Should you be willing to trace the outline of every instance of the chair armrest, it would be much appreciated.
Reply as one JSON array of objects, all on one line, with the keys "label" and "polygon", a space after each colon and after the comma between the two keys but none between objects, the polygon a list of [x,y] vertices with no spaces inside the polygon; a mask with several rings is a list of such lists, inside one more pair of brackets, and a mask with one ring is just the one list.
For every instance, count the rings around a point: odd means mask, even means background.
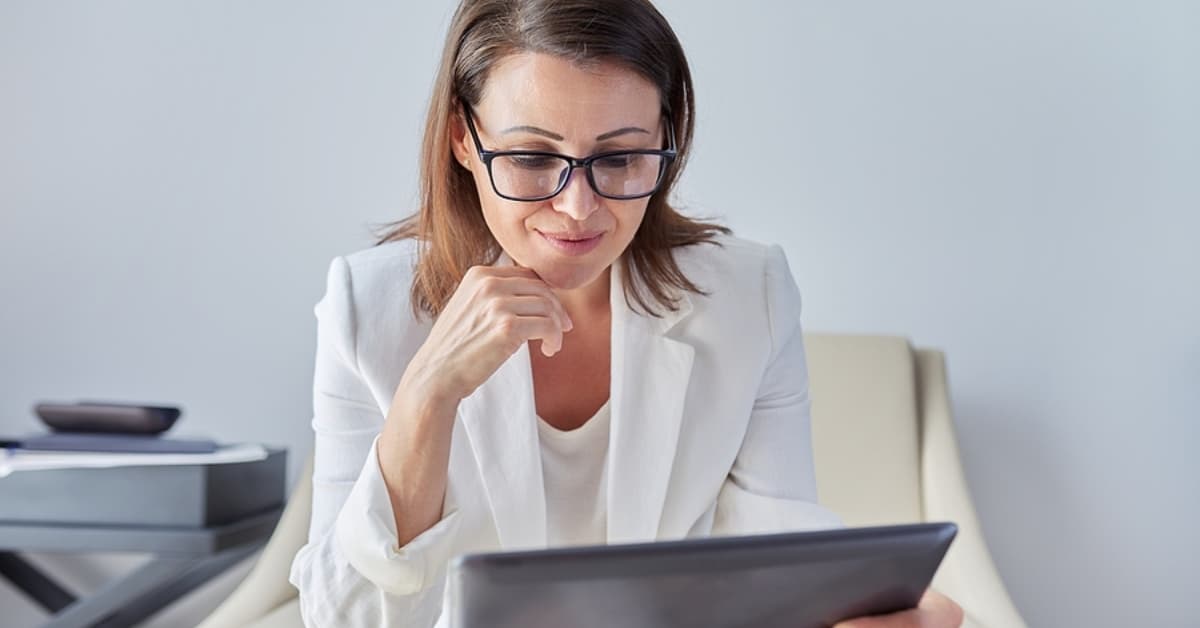
[{"label": "chair armrest", "polygon": [[989,628],[1024,628],[1025,624],[1009,595],[991,557],[965,480],[949,401],[944,356],[940,351],[914,350],[921,421],[921,474],[923,517],[925,521],[952,521],[958,525],[959,532],[933,582],[933,587],[955,600],[977,625]]}]

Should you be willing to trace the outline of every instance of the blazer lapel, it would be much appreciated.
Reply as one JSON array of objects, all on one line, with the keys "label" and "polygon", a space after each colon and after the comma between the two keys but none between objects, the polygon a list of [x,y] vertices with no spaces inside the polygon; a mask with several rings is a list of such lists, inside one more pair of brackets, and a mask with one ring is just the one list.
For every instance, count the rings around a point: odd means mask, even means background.
[{"label": "blazer lapel", "polygon": [[[476,459],[501,546],[505,548],[541,548],[547,544],[545,491],[543,480],[531,367],[528,344],[523,344],[492,376],[459,404],[459,416],[466,430],[473,454]],[[495,266],[507,266],[513,262],[502,253]]]},{"label": "blazer lapel", "polygon": [[667,336],[670,329],[691,312],[692,305],[687,293],[682,295],[678,310],[658,318],[633,311],[626,305],[620,259],[612,270],[610,301],[612,305],[611,401],[612,417],[609,451],[607,501],[607,536],[610,543],[649,541],[657,537],[676,449],[694,353],[693,346]]},{"label": "blazer lapel", "polygon": [[460,404],[459,412],[477,462],[501,545],[505,548],[538,548],[546,545],[546,511],[539,442],[535,423],[536,417],[528,345],[523,345],[497,372]]}]

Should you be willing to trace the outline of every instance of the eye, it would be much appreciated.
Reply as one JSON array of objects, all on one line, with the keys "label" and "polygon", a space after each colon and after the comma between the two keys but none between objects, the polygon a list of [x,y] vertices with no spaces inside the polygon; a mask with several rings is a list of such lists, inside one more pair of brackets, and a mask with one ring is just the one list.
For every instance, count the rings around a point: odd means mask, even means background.
[{"label": "eye", "polygon": [[561,162],[558,158],[541,155],[510,155],[505,157],[511,164],[519,168],[530,170],[544,170],[553,169],[560,166]]},{"label": "eye", "polygon": [[608,155],[595,161],[593,167],[605,169],[626,169],[635,165],[635,161],[641,156],[633,153],[622,153],[620,154]]}]

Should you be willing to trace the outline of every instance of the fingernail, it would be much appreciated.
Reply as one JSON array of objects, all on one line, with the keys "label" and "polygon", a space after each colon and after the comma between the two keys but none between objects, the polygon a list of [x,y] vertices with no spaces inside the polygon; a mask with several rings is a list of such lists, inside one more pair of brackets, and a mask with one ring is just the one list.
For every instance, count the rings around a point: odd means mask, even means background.
[{"label": "fingernail", "polygon": [[569,316],[566,317],[566,322],[564,327],[564,331],[569,331],[573,329],[573,323]]}]

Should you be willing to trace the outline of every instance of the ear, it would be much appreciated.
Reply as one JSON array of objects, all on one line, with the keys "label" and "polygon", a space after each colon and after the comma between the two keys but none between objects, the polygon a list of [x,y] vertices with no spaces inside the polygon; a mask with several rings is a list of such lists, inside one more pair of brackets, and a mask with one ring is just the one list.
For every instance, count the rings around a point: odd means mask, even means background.
[{"label": "ear", "polygon": [[460,112],[451,114],[449,122],[449,137],[450,147],[456,162],[464,168],[470,169],[471,159],[475,152],[473,142],[469,135],[463,114]]}]

